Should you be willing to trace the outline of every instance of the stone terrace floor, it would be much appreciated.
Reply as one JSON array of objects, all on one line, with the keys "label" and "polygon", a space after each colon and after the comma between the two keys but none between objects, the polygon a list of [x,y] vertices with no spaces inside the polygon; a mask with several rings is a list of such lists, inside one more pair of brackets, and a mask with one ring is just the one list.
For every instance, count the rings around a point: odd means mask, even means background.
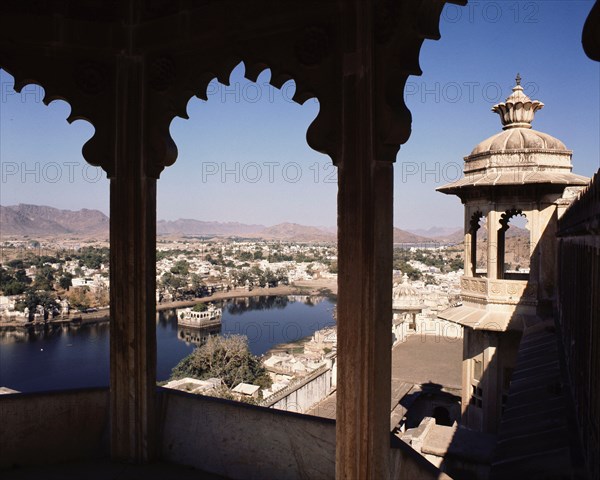
[{"label": "stone terrace floor", "polygon": [[226,477],[206,473],[191,468],[162,462],[148,465],[142,465],[122,464],[99,460],[87,462],[73,463],[51,466],[27,467],[4,471],[0,471],[0,479],[5,480],[37,480],[41,479],[48,480],[168,480],[172,479],[183,480],[224,480]]},{"label": "stone terrace floor", "polygon": [[[408,384],[417,385],[431,383],[454,389],[461,390],[463,340],[429,335],[412,334],[406,341],[395,346],[392,352],[392,396],[396,390],[400,396],[406,393],[406,389],[401,387]],[[335,418],[336,393],[335,392],[308,410],[307,414],[329,418]],[[392,399],[392,404],[397,403],[400,398]]]}]

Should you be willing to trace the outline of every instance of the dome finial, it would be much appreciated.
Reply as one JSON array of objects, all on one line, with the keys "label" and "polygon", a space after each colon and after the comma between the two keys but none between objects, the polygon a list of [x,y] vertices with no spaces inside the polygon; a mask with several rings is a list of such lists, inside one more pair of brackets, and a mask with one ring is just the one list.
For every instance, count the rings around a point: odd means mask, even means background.
[{"label": "dome finial", "polygon": [[515,128],[526,128],[530,129],[536,111],[541,109],[545,105],[541,102],[536,100],[532,101],[524,92],[521,82],[522,79],[519,73],[517,73],[516,80],[516,84],[512,89],[512,94],[502,103],[495,105],[492,110],[500,115],[501,121],[504,129]]}]

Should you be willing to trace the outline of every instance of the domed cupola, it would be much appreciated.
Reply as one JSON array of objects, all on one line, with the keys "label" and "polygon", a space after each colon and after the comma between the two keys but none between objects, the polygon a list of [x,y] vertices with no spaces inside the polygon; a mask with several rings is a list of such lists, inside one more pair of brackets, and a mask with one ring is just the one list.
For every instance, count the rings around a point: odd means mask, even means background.
[{"label": "domed cupola", "polygon": [[[521,332],[526,326],[535,325],[552,314],[556,307],[556,290],[555,286],[557,241],[555,234],[560,216],[576,193],[589,182],[587,178],[572,173],[571,152],[556,138],[531,128],[535,113],[543,107],[542,102],[532,100],[524,93],[518,75],[516,85],[505,102],[496,105],[491,109],[501,117],[502,131],[482,142],[464,160],[464,178],[439,188],[442,193],[459,195],[464,207],[464,274],[461,280],[461,302],[438,313],[438,318],[461,325],[464,329],[462,398],[464,427],[490,433],[497,432],[513,370],[516,364]],[[510,235],[513,216],[526,221],[525,229],[515,231],[519,238]],[[523,269],[511,265],[517,258],[527,266]]]},{"label": "domed cupola", "polygon": [[395,283],[393,289],[393,308],[398,309],[404,309],[420,305],[422,302],[419,294],[416,289],[409,284],[408,277],[405,272],[401,283]]}]

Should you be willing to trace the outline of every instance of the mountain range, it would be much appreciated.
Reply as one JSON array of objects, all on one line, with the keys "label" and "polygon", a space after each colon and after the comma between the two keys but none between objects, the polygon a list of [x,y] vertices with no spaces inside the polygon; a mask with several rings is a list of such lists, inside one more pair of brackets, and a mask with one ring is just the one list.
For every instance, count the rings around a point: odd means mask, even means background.
[{"label": "mountain range", "polygon": [[14,206],[0,206],[0,233],[1,237],[30,235],[49,236],[78,236],[100,238],[108,238],[109,226],[109,218],[101,212],[97,210],[83,209],[75,211],[69,210],[63,210],[47,206],[21,204]]},{"label": "mountain range", "polygon": [[[76,211],[59,209],[43,205],[20,204],[11,206],[0,206],[0,236],[5,237],[39,236],[44,237],[61,237],[65,236],[104,239],[108,239],[109,229],[109,218],[98,210],[81,209]],[[336,227],[309,226],[292,223],[282,223],[272,226],[234,222],[203,221],[194,219],[179,219],[177,220],[158,220],[157,225],[157,235],[164,236],[240,237],[273,240],[311,242],[334,242],[336,238]],[[410,231],[394,228],[393,235],[394,243],[425,243],[434,241],[453,242],[461,242],[463,237],[462,229],[434,228],[426,230],[416,230]]]}]

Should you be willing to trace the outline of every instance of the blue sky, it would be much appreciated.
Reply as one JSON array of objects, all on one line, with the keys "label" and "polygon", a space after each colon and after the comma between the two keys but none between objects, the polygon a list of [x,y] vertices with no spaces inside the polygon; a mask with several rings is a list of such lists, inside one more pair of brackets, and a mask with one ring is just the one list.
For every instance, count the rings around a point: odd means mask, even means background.
[{"label": "blue sky", "polygon": [[[575,173],[590,176],[600,167],[600,65],[586,58],[581,47],[581,29],[593,2],[589,0],[549,1],[473,1],[466,7],[447,5],[441,17],[441,41],[425,41],[421,53],[422,76],[409,78],[404,96],[413,115],[413,133],[407,144],[402,146],[395,167],[395,225],[402,228],[453,227],[462,225],[462,208],[458,199],[435,192],[437,186],[457,178],[462,168],[462,159],[479,142],[501,130],[499,118],[489,109],[509,96],[517,71],[521,74],[526,93],[546,104],[536,115],[533,127],[557,137],[574,151],[573,161]],[[189,120],[175,118],[170,129],[180,151],[176,164],[164,171],[158,185],[158,217],[162,219],[191,218],[273,225],[285,221],[316,225],[335,225],[337,180],[329,158],[311,150],[305,142],[306,130],[320,109],[316,98],[299,105],[290,100],[296,86],[290,81],[279,91],[268,84],[270,72],[263,72],[255,85],[243,78],[244,66],[240,65],[232,72],[228,88],[215,81],[209,85],[207,102],[194,98],[188,103]],[[5,71],[0,74],[0,204],[35,203],[70,209],[96,208],[108,213],[108,182],[102,172],[85,164],[80,148],[93,133],[93,127],[82,120],[68,125],[69,105],[59,100],[46,107],[41,101],[43,90],[31,85],[18,95],[12,89],[12,79]]]}]

